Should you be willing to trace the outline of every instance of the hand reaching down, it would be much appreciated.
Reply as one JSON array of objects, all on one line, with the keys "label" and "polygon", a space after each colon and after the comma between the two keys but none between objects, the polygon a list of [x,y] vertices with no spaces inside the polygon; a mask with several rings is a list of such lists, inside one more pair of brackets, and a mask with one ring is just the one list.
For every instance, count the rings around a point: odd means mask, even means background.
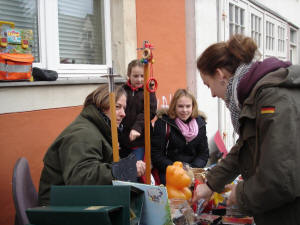
[{"label": "hand reaching down", "polygon": [[141,135],[139,132],[133,129],[130,131],[129,137],[130,141],[133,141]]}]

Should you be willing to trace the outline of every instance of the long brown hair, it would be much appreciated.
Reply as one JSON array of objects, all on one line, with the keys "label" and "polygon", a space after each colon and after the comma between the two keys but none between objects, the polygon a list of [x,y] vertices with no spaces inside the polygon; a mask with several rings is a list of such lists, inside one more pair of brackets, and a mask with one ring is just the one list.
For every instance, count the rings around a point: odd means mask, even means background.
[{"label": "long brown hair", "polygon": [[178,99],[182,97],[183,96],[190,98],[192,101],[192,112],[191,117],[194,118],[198,117],[198,107],[197,102],[194,96],[189,92],[185,89],[178,89],[174,94],[174,96],[173,96],[167,113],[168,115],[171,119],[175,119],[176,117],[176,105],[178,101]]},{"label": "long brown hair", "polygon": [[197,60],[197,67],[201,74],[202,73],[212,76],[215,74],[217,68],[222,68],[226,69],[229,73],[234,74],[238,66],[242,63],[246,63],[246,64],[250,63],[258,52],[256,43],[252,38],[248,37],[238,34],[231,37],[227,42],[221,42],[213,44],[206,49],[200,56]]},{"label": "long brown hair", "polygon": [[[109,99],[109,94],[108,85],[106,84],[102,84],[95,90],[86,97],[84,104],[84,108],[91,104],[95,105],[101,112],[108,110],[110,108]],[[116,101],[123,95],[127,96],[126,92],[125,91],[121,86],[116,86],[115,89],[115,101]]]}]

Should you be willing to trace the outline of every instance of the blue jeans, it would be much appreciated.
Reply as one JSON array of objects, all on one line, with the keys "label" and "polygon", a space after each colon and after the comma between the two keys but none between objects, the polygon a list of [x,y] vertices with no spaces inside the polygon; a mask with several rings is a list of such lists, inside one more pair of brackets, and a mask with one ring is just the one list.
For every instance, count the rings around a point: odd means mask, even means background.
[{"label": "blue jeans", "polygon": [[144,160],[144,154],[145,150],[144,147],[138,147],[133,149],[132,148],[132,153],[135,154],[135,155],[138,161],[139,160]]}]

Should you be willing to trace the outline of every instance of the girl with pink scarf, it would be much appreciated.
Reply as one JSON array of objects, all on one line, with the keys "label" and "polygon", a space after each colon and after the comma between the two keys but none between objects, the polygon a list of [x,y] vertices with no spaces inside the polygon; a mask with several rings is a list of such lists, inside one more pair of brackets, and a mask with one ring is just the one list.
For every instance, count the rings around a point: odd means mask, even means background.
[{"label": "girl with pink scarf", "polygon": [[197,103],[194,96],[185,89],[178,89],[175,93],[170,104],[169,109],[165,109],[159,110],[157,114],[158,119],[155,123],[153,133],[151,140],[151,154],[153,166],[158,169],[161,183],[165,184],[165,174],[167,166],[172,164],[176,161],[180,161],[193,167],[202,168],[206,165],[209,155],[206,132],[206,128],[205,115],[201,112],[198,111]]}]

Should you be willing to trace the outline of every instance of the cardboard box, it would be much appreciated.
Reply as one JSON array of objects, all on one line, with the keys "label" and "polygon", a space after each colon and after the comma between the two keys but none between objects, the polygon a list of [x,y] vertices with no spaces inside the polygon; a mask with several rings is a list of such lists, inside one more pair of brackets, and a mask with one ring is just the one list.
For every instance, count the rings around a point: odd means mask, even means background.
[{"label": "cardboard box", "polygon": [[0,53],[16,53],[27,54],[31,54],[34,42],[33,37],[33,31],[29,29],[19,29],[11,28],[5,25],[1,25],[3,26],[0,26]]}]

